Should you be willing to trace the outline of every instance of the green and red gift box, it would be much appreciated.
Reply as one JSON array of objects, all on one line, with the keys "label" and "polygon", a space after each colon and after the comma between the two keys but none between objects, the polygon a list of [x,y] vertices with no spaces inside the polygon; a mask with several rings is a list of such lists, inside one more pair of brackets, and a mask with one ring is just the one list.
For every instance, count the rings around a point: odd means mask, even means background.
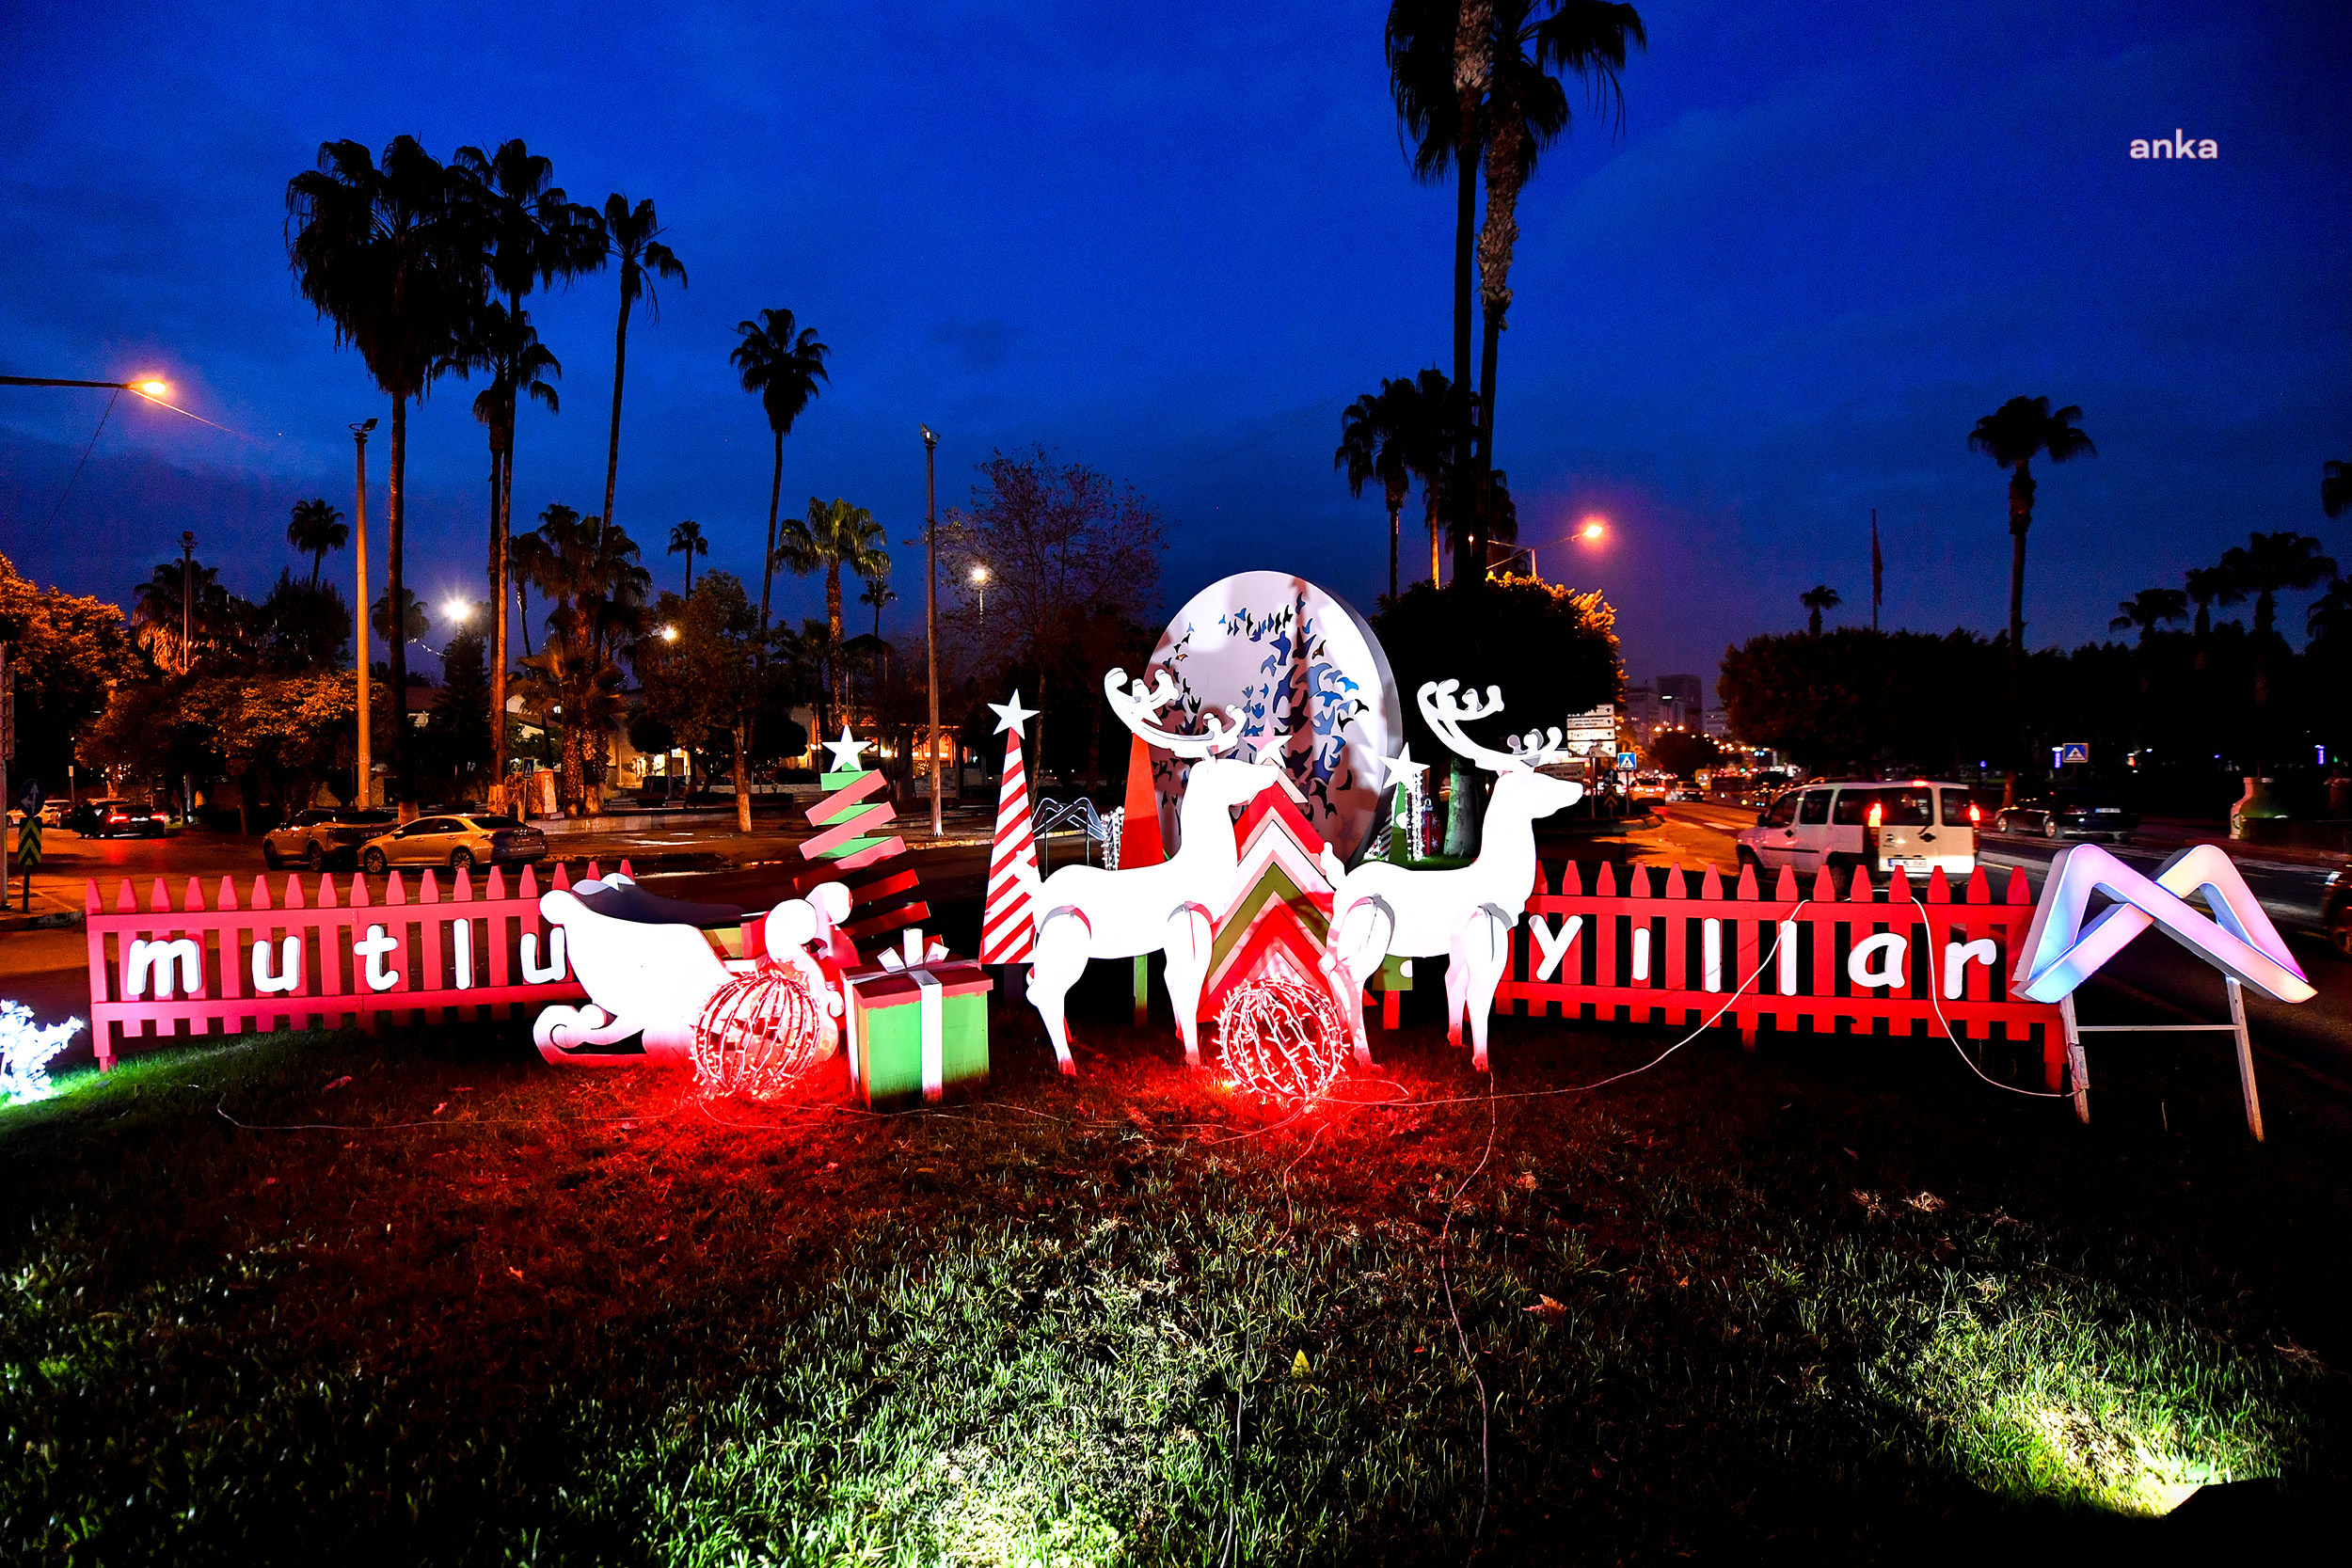
[{"label": "green and red gift box", "polygon": [[989,1071],[987,996],[993,983],[976,960],[949,958],[945,945],[933,940],[927,946],[919,930],[907,930],[900,949],[882,952],[878,967],[847,975],[850,1063],[857,1086],[868,1105],[887,1106],[938,1099],[952,1085],[985,1080]]}]

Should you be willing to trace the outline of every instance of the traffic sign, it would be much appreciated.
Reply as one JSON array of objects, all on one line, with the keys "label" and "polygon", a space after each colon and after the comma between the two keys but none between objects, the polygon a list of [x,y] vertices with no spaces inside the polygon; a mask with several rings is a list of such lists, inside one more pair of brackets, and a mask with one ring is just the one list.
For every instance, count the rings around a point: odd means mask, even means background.
[{"label": "traffic sign", "polygon": [[1637,753],[1630,752],[1619,752],[1616,758],[1616,771],[1626,774],[1632,774],[1637,770],[1638,763]]},{"label": "traffic sign", "polygon": [[42,822],[37,808],[25,815],[21,823],[17,849],[20,863],[27,868],[39,865],[42,857]]},{"label": "traffic sign", "polygon": [[2089,743],[2071,742],[2060,745],[2060,766],[2077,764],[2088,765],[2090,759]]}]

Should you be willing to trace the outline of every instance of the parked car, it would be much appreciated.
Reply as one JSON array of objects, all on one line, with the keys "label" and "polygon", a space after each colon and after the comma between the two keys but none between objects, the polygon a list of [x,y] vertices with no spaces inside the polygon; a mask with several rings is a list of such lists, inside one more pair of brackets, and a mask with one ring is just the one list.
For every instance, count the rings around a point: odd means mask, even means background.
[{"label": "parked car", "polygon": [[1756,825],[1737,834],[1738,858],[1765,871],[1789,866],[1803,876],[1825,866],[1835,869],[1864,864],[1869,854],[1869,832],[1877,829],[1879,866],[1916,875],[1939,868],[1951,878],[1966,878],[1976,866],[1976,835],[1981,814],[1965,784],[1925,780],[1820,782],[1784,792],[1760,813]]},{"label": "parked car", "polygon": [[432,865],[461,869],[478,864],[537,862],[548,855],[544,833],[508,816],[423,816],[394,831],[368,840],[358,853],[361,869],[375,874],[399,865]]},{"label": "parked car", "polygon": [[2118,794],[2092,786],[2064,786],[2028,799],[1996,813],[1994,831],[2004,833],[2027,834],[2053,839],[2068,838],[2103,839],[2117,843],[2125,842],[2139,825],[2139,816]]},{"label": "parked car", "polygon": [[168,818],[164,811],[136,805],[120,799],[86,800],[68,815],[62,826],[84,837],[162,836],[167,832]]},{"label": "parked car", "polygon": [[316,808],[305,810],[263,837],[262,853],[266,864],[274,870],[291,862],[316,872],[331,863],[355,863],[360,846],[398,823],[395,812],[350,808]]},{"label": "parked car", "polygon": [[2352,864],[2328,874],[2323,901],[2322,928],[2328,940],[2341,955],[2352,958]]},{"label": "parked car", "polygon": [[[44,827],[62,827],[65,814],[63,804],[55,800],[46,800],[41,806],[39,813],[40,818]],[[20,828],[26,814],[20,808],[10,808],[7,814],[8,826],[12,829]]]}]

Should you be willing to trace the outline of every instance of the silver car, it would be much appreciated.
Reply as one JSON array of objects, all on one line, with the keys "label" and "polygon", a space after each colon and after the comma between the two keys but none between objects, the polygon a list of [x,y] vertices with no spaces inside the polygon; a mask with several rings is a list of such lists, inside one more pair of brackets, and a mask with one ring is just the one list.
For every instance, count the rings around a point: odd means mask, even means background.
[{"label": "silver car", "polygon": [[515,818],[501,816],[447,815],[422,817],[367,842],[359,853],[360,869],[373,875],[403,865],[443,866],[455,870],[481,864],[526,863],[543,860],[547,854],[545,834]]},{"label": "silver car", "polygon": [[350,863],[361,845],[397,824],[397,816],[389,811],[337,808],[310,808],[297,813],[293,819],[264,835],[262,852],[266,865],[275,870],[292,862],[315,872],[332,863]]}]

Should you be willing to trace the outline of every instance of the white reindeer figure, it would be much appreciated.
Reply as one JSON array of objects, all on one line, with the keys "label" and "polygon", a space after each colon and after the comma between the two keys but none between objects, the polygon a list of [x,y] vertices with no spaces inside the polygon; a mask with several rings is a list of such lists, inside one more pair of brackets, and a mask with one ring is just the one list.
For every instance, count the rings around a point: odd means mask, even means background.
[{"label": "white reindeer figure", "polygon": [[1152,689],[1113,668],[1104,679],[1107,700],[1128,728],[1153,745],[1193,761],[1179,814],[1180,844],[1175,853],[1157,865],[1117,870],[1074,863],[1052,872],[1032,890],[1038,927],[1026,996],[1045,1023],[1062,1072],[1074,1074],[1064,1012],[1065,996],[1091,958],[1127,958],[1159,950],[1166,953],[1166,984],[1190,1066],[1200,1066],[1196,1013],[1211,951],[1210,909],[1220,906],[1239,867],[1231,812],[1277,782],[1274,768],[1217,755],[1234,745],[1242,716],[1230,706],[1224,722],[1205,712],[1203,735],[1172,734],[1153,721],[1158,711],[1177,696],[1172,675],[1163,668]]},{"label": "white reindeer figure", "polygon": [[1495,715],[1502,706],[1499,687],[1489,687],[1483,705],[1474,692],[1456,701],[1457,680],[1424,684],[1416,696],[1424,718],[1445,746],[1499,776],[1485,815],[1480,853],[1472,865],[1452,869],[1416,870],[1386,862],[1367,861],[1336,879],[1329,969],[1347,1006],[1356,1054],[1367,1067],[1372,1061],[1362,1013],[1362,982],[1389,956],[1418,958],[1445,954],[1449,1041],[1459,1046],[1465,1012],[1471,1022],[1474,1068],[1485,1071],[1491,1001],[1510,958],[1510,935],[1532,891],[1537,868],[1533,822],[1581,800],[1582,785],[1538,773],[1535,768],[1560,755],[1561,732],[1554,727],[1546,742],[1533,731],[1508,753],[1493,752],[1467,739],[1461,724]]}]

